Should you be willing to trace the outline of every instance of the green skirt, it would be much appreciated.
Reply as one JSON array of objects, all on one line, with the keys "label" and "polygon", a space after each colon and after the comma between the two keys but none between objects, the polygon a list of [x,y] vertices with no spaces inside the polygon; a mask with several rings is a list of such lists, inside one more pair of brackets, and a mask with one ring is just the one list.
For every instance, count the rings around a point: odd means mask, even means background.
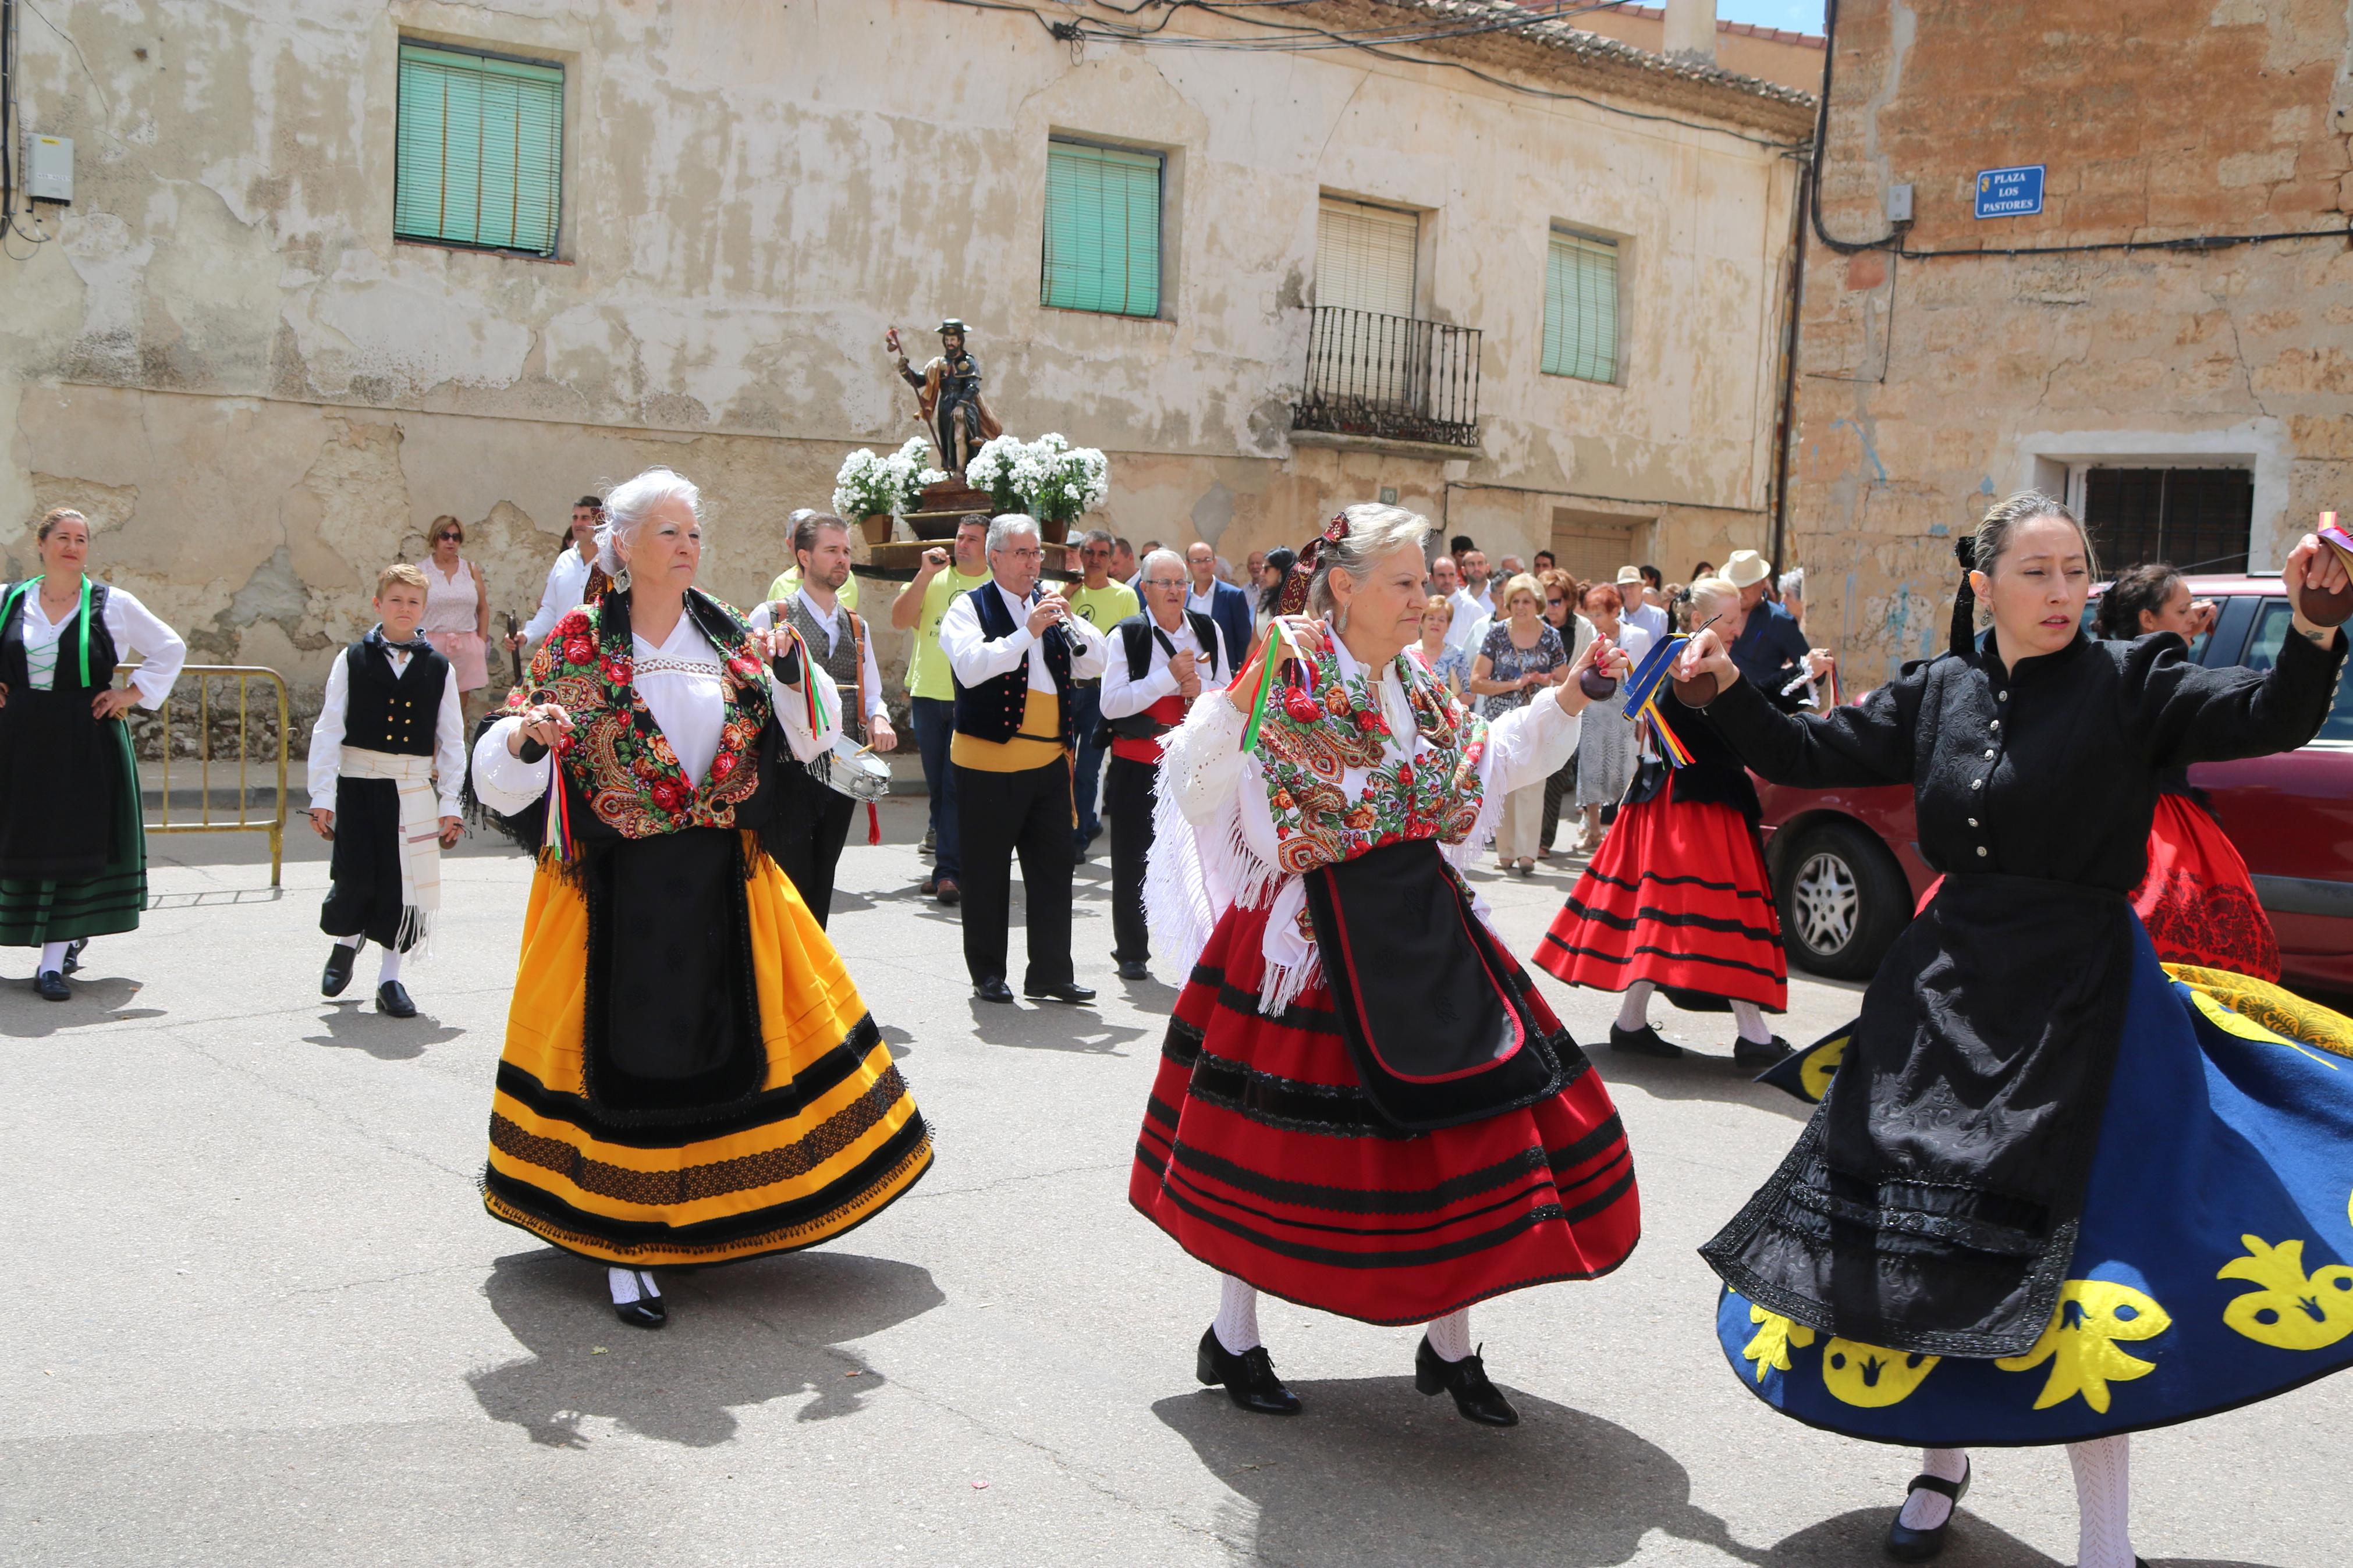
[{"label": "green skirt", "polygon": [[146,862],[140,786],[126,726],[118,722],[117,776],[111,851],[105,868],[93,877],[66,879],[0,878],[0,945],[26,946],[135,931],[147,897]]}]

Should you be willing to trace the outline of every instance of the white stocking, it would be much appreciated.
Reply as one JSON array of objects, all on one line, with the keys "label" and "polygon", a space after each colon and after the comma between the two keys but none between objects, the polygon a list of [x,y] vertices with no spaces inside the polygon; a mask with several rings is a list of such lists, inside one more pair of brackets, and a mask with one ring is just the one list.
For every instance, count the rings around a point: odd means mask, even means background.
[{"label": "white stocking", "polygon": [[[1910,1492],[1898,1521],[1908,1529],[1933,1530],[1946,1523],[1954,1509],[1954,1501],[1941,1493],[1924,1489]],[[1966,1449],[1927,1449],[1923,1452],[1921,1472],[1957,1484],[1968,1474],[1968,1463]]]},{"label": "white stocking", "polygon": [[1461,1361],[1472,1353],[1472,1349],[1468,1322],[1468,1309],[1466,1308],[1428,1323],[1427,1336],[1434,1352],[1441,1359],[1450,1363]]},{"label": "white stocking", "polygon": [[1630,1032],[1643,1028],[1648,1023],[1648,1008],[1655,985],[1650,981],[1638,981],[1630,984],[1625,994],[1617,1020],[1617,1027]]},{"label": "white stocking", "polygon": [[1751,1002],[1733,999],[1730,1003],[1740,1039],[1754,1044],[1768,1044],[1773,1036],[1760,1007]]},{"label": "white stocking", "polygon": [[61,972],[67,950],[70,945],[70,942],[52,942],[43,946],[37,963],[37,973]]},{"label": "white stocking", "polygon": [[615,1267],[608,1268],[608,1282],[613,1302],[617,1305],[627,1305],[640,1300],[641,1290],[638,1273],[632,1269]]},{"label": "white stocking", "polygon": [[2079,1500],[2079,1542],[2076,1568],[2135,1568],[2136,1558],[2129,1542],[2129,1437],[2120,1436],[2094,1441],[2069,1445],[2068,1454],[2073,1472]]},{"label": "white stocking", "polygon": [[364,944],[365,938],[364,933],[353,933],[335,939],[337,945],[350,948],[355,952]]},{"label": "white stocking", "polygon": [[650,1270],[638,1270],[635,1273],[643,1294],[647,1299],[657,1300],[661,1300],[661,1295]]},{"label": "white stocking", "polygon": [[1240,1354],[1261,1344],[1256,1311],[1258,1289],[1236,1277],[1220,1274],[1221,1298],[1213,1330],[1219,1343],[1230,1354]]},{"label": "white stocking", "polygon": [[383,950],[380,963],[379,987],[398,981],[402,956],[397,949],[387,947]]}]

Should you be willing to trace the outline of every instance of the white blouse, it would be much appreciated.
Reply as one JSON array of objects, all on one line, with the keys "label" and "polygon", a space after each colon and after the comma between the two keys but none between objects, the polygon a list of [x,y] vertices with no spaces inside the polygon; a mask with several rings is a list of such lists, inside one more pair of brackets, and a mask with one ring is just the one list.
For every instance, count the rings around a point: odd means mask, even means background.
[{"label": "white blouse", "polygon": [[[102,620],[122,664],[137,659],[141,667],[131,675],[131,686],[139,695],[139,705],[152,710],[162,707],[186,659],[186,644],[127,590],[108,586]],[[63,623],[51,623],[40,604],[38,587],[31,587],[23,595],[23,634],[31,688],[39,690],[52,690],[62,634],[79,611],[79,592]]]},{"label": "white blouse", "polygon": [[[669,637],[659,647],[633,633],[633,683],[675,755],[685,776],[702,785],[719,747],[724,712],[724,670],[720,652],[683,613]],[[493,811],[509,816],[525,808],[546,794],[553,755],[527,763],[507,751],[508,738],[521,723],[520,717],[506,717],[487,728],[473,751],[473,777],[478,796]],[[792,753],[805,763],[828,752],[839,735],[840,700],[832,679],[820,668],[808,668],[803,677],[815,681],[828,722],[820,732],[808,731],[805,698],[776,684],[770,672],[771,694]]]},{"label": "white blouse", "polygon": [[521,632],[527,644],[535,644],[549,634],[563,616],[582,604],[593,563],[583,559],[575,544],[566,547],[553,563],[547,574],[539,607]]}]

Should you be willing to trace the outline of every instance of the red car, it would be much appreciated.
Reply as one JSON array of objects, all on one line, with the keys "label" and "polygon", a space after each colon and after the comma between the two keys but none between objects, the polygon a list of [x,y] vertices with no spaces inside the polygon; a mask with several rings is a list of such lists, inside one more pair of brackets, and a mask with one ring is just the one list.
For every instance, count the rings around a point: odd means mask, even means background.
[{"label": "red car", "polygon": [[[2197,764],[2189,771],[2243,858],[2277,936],[2286,982],[2303,987],[2353,993],[2353,698],[2342,684],[2335,706],[2315,742],[2297,752],[2248,761]],[[1803,968],[1834,979],[1870,977],[1936,874],[1920,858],[1910,786],[1810,790],[1774,785],[1758,779],[1766,851],[1789,956]],[[2191,657],[2207,665],[2269,668],[2288,628],[2290,610],[2277,576],[2191,576],[2192,595],[2217,604],[2215,628],[2192,647]]]}]

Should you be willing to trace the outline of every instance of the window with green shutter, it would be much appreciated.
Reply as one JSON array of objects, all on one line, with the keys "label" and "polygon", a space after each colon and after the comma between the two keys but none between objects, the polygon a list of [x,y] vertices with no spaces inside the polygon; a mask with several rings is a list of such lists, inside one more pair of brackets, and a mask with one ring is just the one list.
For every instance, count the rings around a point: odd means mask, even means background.
[{"label": "window with green shutter", "polygon": [[1145,317],[1158,316],[1160,302],[1163,158],[1158,154],[1056,140],[1050,142],[1040,302],[1049,306]]},{"label": "window with green shutter", "polygon": [[404,42],[399,49],[395,213],[396,237],[552,257],[556,247],[561,206],[564,71],[557,66]]},{"label": "window with green shutter", "polygon": [[1617,382],[1620,367],[1619,351],[1620,253],[1614,241],[1556,229],[1550,234],[1541,368],[1544,373],[1604,383]]}]

